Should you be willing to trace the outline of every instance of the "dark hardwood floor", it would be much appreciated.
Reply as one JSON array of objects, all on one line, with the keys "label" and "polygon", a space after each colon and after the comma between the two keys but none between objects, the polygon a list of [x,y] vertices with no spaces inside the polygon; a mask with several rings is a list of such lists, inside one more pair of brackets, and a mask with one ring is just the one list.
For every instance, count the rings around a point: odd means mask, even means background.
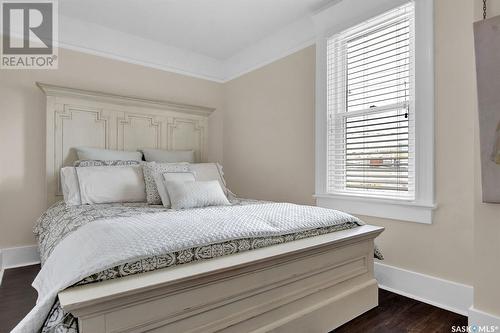
[{"label": "dark hardwood floor", "polygon": [[36,302],[37,294],[35,290],[30,286],[41,266],[38,265],[9,269],[5,270],[0,288],[0,333],[8,332],[29,312]]},{"label": "dark hardwood floor", "polygon": [[422,332],[431,333],[435,332],[450,333],[452,330],[452,326],[467,326],[467,317],[412,299],[380,289],[379,290],[379,306],[371,310],[338,328],[332,332],[339,333],[356,332],[377,333]]},{"label": "dark hardwood floor", "polygon": [[[354,332],[375,333],[424,332],[428,333],[435,332],[451,332],[451,326],[467,326],[467,318],[457,314],[408,298],[383,290],[379,290],[379,306],[333,331],[337,333],[350,333]],[[29,311],[36,302],[36,293],[31,284],[39,269],[39,265],[37,265],[5,270],[1,287],[0,288],[0,333],[9,332]]]}]

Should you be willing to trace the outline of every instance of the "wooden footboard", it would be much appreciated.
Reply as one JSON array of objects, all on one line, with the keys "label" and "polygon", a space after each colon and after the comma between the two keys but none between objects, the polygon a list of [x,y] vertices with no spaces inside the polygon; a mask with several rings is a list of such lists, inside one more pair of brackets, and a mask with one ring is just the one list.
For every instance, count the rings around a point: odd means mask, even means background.
[{"label": "wooden footboard", "polygon": [[383,227],[367,226],[304,239],[238,254],[175,267],[67,289],[59,294],[61,306],[78,318],[80,333],[127,332],[256,332],[327,332],[378,305],[377,283],[373,276],[373,240],[383,231]]}]

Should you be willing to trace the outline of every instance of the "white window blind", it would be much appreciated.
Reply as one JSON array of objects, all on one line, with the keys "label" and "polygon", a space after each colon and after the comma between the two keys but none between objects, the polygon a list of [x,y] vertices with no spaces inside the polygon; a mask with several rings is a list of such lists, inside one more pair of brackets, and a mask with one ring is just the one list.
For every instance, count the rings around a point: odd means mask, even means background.
[{"label": "white window blind", "polygon": [[342,194],[411,200],[415,199],[415,178],[414,147],[415,141],[414,102],[414,6],[412,2],[330,37],[327,42],[327,103],[328,113],[327,192],[333,194]]}]

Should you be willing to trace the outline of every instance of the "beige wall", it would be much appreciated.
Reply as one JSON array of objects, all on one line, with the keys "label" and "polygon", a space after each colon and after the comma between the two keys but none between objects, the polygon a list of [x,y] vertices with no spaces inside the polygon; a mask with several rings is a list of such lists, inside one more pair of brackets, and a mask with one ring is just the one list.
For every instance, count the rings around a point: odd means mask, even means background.
[{"label": "beige wall", "polygon": [[225,109],[231,111],[224,114],[224,165],[226,178],[231,190],[241,196],[273,200],[280,200],[299,203],[313,203],[314,183],[314,98],[315,66],[315,47],[309,47],[294,54],[229,82],[225,86]]},{"label": "beige wall", "polygon": [[[439,207],[435,213],[434,224],[428,225],[368,217],[362,217],[366,222],[385,226],[386,230],[378,241],[386,256],[386,263],[392,265],[463,283],[472,284],[473,272],[468,268],[473,259],[473,205],[474,201],[473,126],[475,104],[471,21],[472,17],[472,2],[468,0],[438,0],[436,4],[436,75],[436,194]],[[312,46],[226,84],[226,103],[224,119],[224,162],[229,186],[239,194],[255,198],[310,203],[314,189],[313,167],[314,139],[313,129],[314,111],[314,80],[315,54]]]},{"label": "beige wall", "polygon": [[65,50],[60,50],[59,70],[0,70],[0,232],[0,248],[29,245],[35,242],[31,229],[35,221],[45,208],[45,104],[44,95],[35,85],[36,81],[79,88],[152,98],[216,107],[217,111],[211,117],[209,124],[209,159],[222,162],[222,88],[221,84],[103,58]]},{"label": "beige wall", "polygon": [[[474,308],[490,313],[500,317],[500,220],[500,204],[483,204],[481,200],[481,177],[479,142],[479,129],[477,115],[475,115],[475,137],[474,144],[475,176],[474,227],[474,243],[475,247],[474,258]],[[500,14],[500,0],[488,0],[488,18]],[[478,20],[482,19],[482,3],[477,0],[475,10],[475,19]]]}]

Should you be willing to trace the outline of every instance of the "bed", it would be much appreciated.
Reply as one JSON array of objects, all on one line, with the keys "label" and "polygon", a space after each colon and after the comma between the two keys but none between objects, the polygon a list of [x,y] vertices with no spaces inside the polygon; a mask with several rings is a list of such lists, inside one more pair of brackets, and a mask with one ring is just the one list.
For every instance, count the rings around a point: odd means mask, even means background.
[{"label": "bed", "polygon": [[58,175],[61,167],[72,164],[75,159],[73,147],[82,145],[131,151],[141,147],[194,150],[198,161],[207,160],[208,118],[213,109],[39,84],[47,97],[47,189],[49,208],[35,226],[43,266],[34,283],[39,293],[37,305],[21,323],[17,330],[52,332],[248,332],[325,332],[335,328],[377,305],[377,283],[373,276],[374,240],[384,228],[364,224],[356,218],[341,212],[315,207],[232,198],[230,206],[210,207],[180,211],[142,204],[112,204],[68,206],[60,202],[61,186]]}]

